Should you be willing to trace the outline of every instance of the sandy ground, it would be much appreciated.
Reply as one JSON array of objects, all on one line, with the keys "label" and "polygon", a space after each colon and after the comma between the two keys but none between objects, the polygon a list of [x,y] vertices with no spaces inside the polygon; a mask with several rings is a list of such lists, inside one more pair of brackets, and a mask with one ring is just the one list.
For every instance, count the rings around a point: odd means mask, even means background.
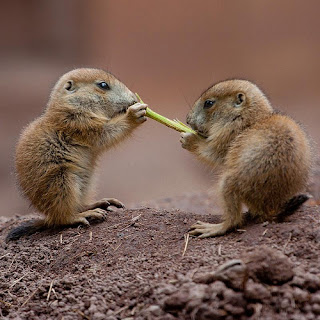
[{"label": "sandy ground", "polygon": [[[282,223],[270,223],[250,224],[242,229],[222,237],[201,240],[185,236],[189,226],[199,219],[218,223],[220,217],[208,214],[213,202],[207,193],[197,193],[152,203],[149,207],[121,210],[109,214],[107,220],[87,228],[73,228],[39,233],[6,245],[4,238],[9,229],[31,217],[3,218],[0,227],[0,316],[4,319],[110,319],[297,319],[320,319],[320,207],[314,204],[304,206]],[[167,206],[178,207],[184,205],[186,210],[172,209],[168,211]]]}]

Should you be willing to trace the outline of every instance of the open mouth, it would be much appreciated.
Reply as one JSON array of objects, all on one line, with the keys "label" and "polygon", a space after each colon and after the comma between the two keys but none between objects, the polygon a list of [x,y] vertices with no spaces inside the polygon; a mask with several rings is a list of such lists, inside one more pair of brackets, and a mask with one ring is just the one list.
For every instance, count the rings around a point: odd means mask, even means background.
[{"label": "open mouth", "polygon": [[203,130],[199,129],[197,125],[193,124],[190,124],[190,127],[197,132],[198,135],[204,138],[208,138],[207,132],[206,132]]},{"label": "open mouth", "polygon": [[204,138],[208,138],[207,134],[208,133],[202,130],[197,128],[193,128],[193,127],[192,125],[192,129],[196,131],[198,135]]},{"label": "open mouth", "polygon": [[129,107],[129,106],[125,107],[124,106],[121,110],[120,108],[119,114],[125,114],[127,110]]},{"label": "open mouth", "polygon": [[197,134],[202,137],[204,138],[208,138],[208,136],[203,132],[199,130],[196,130]]}]

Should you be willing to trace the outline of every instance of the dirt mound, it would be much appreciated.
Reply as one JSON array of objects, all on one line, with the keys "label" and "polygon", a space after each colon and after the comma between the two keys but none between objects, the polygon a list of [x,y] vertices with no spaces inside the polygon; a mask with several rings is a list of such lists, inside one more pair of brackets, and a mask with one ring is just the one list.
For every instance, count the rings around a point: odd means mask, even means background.
[{"label": "dirt mound", "polygon": [[[316,293],[320,288],[320,279],[317,275],[306,273],[299,268],[293,269],[293,265],[286,256],[277,250],[262,246],[251,253],[243,254],[245,263],[241,260],[231,260],[222,265],[214,272],[200,274],[193,279],[184,278],[169,297],[164,296],[160,305],[163,311],[182,319],[248,319],[301,319],[305,318],[314,319],[320,314],[320,293]],[[161,288],[158,298],[164,290]]]},{"label": "dirt mound", "polygon": [[[183,211],[146,208],[118,211],[110,214],[105,222],[87,228],[77,228],[39,233],[12,243],[4,243],[5,235],[11,227],[31,218],[10,219],[0,223],[0,300],[1,316],[6,319],[128,319],[315,319],[320,318],[320,211],[318,206],[304,207],[281,223],[252,224],[226,236],[202,240],[184,237],[188,227],[198,219],[218,223],[219,217],[206,214],[201,215]],[[201,194],[197,199],[201,203]]]}]

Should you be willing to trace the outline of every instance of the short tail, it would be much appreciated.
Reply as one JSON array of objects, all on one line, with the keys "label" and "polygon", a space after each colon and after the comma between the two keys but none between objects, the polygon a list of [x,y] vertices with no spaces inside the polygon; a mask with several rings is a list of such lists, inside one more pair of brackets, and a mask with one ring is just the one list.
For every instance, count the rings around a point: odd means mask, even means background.
[{"label": "short tail", "polygon": [[292,215],[301,205],[311,198],[311,196],[306,194],[302,194],[295,196],[285,203],[282,210],[277,216],[277,220],[281,222],[282,221],[288,216]]},{"label": "short tail", "polygon": [[44,220],[40,220],[36,219],[38,220],[31,220],[23,223],[17,227],[10,230],[6,238],[6,242],[13,241],[11,240],[16,240],[23,236],[28,236],[33,234],[37,232],[43,231],[47,229],[47,227],[45,224]]}]

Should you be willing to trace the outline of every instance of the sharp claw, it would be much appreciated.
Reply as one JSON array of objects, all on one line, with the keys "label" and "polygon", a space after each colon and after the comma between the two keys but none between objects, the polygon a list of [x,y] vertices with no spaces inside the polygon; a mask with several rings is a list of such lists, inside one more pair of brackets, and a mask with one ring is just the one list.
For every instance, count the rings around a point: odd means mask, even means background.
[{"label": "sharp claw", "polygon": [[116,199],[110,198],[112,199],[106,198],[99,201],[103,203],[103,209],[107,211],[114,211],[110,208],[108,207],[113,206],[117,208],[125,208],[125,205],[123,203]]},{"label": "sharp claw", "polygon": [[90,225],[89,221],[85,218],[81,219],[80,223],[87,227],[91,226]]},{"label": "sharp claw", "polygon": [[203,221],[198,221],[189,228],[191,229],[204,229],[209,227],[213,224],[202,222]]},{"label": "sharp claw", "polygon": [[108,214],[107,210],[103,209],[99,209],[101,210],[96,211],[101,214],[103,219],[106,219]]},{"label": "sharp claw", "polygon": [[202,233],[198,231],[200,230],[195,229],[197,230],[190,231],[189,234],[189,235],[193,235],[196,236]]},{"label": "sharp claw", "polygon": [[204,229],[205,227],[205,226],[197,224],[195,224],[190,227],[191,230],[196,229]]},{"label": "sharp claw", "polygon": [[124,208],[125,206],[121,203],[111,203],[110,206],[113,206],[117,208]]},{"label": "sharp claw", "polygon": [[197,237],[200,238],[202,238],[200,239],[211,237],[211,234],[209,233],[204,233],[206,234],[202,234]]},{"label": "sharp claw", "polygon": [[114,199],[109,199],[108,201],[110,205],[114,206],[118,208],[124,208],[125,206],[123,203],[118,200]]},{"label": "sharp claw", "polygon": [[196,222],[196,223],[192,225],[188,231],[189,235],[196,236],[201,239],[211,237],[220,236],[218,235],[223,235],[226,233],[227,229],[222,223],[220,224],[212,224],[199,221]]}]

